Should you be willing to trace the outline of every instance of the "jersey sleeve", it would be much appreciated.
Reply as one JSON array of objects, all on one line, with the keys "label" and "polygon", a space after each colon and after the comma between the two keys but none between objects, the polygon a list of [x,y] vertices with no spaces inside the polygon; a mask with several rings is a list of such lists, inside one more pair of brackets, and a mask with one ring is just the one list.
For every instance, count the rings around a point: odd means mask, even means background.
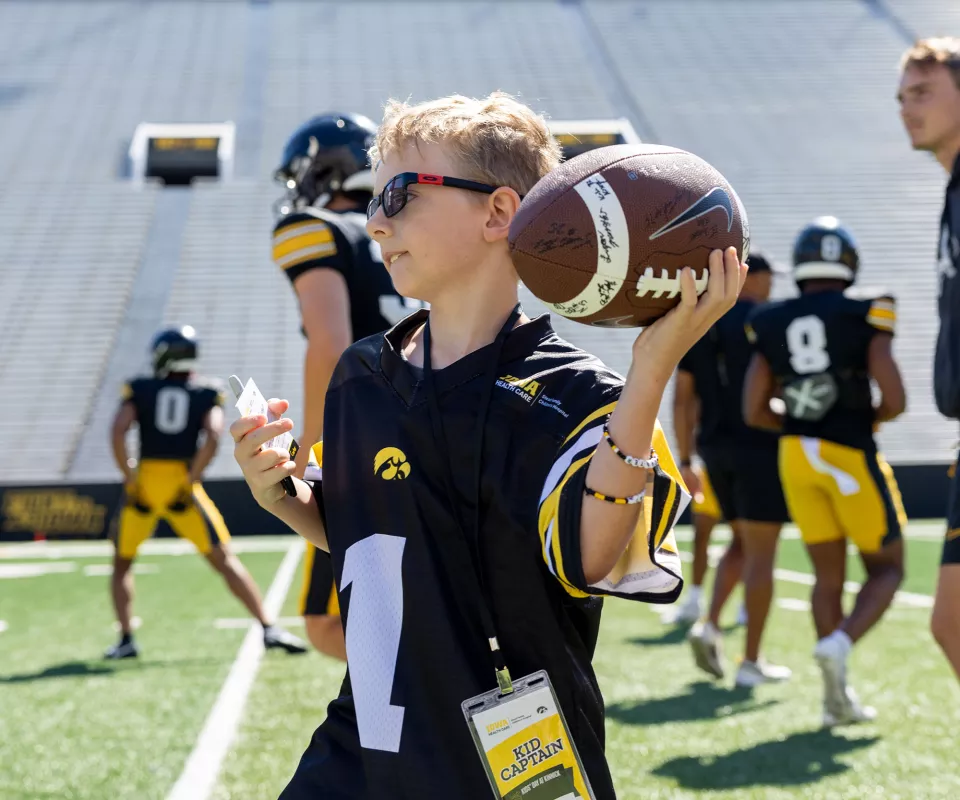
[{"label": "jersey sleeve", "polygon": [[893,335],[895,331],[896,321],[896,310],[895,299],[888,295],[876,298],[869,302],[865,318],[868,324],[879,331]]},{"label": "jersey sleeve", "polygon": [[274,228],[272,243],[273,260],[284,272],[291,282],[307,271],[319,268],[332,268],[346,275],[349,265],[349,256],[332,225],[319,217],[303,212],[296,212],[283,217]]},{"label": "jersey sleeve", "polygon": [[543,558],[549,570],[572,597],[583,598],[593,595],[610,595],[651,603],[670,603],[678,597],[682,587],[680,558],[673,530],[675,523],[690,500],[660,425],[656,425],[653,444],[661,465],[649,474],[638,524],[630,543],[610,574],[597,583],[588,585],[584,577],[580,552],[580,521],[587,471],[596,447],[602,440],[603,425],[617,403],[612,402],[595,410],[584,418],[563,443],[545,481],[540,499],[538,524]]}]

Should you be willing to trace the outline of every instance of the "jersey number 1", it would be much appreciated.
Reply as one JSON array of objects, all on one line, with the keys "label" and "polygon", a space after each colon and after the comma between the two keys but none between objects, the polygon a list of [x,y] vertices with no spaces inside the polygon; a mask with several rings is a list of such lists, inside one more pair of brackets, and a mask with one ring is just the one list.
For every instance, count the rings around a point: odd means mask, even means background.
[{"label": "jersey number 1", "polygon": [[830,358],[826,349],[827,341],[825,326],[822,320],[814,314],[793,319],[786,328],[786,342],[790,357],[791,368],[799,375],[823,372],[830,367]]},{"label": "jersey number 1", "polygon": [[392,752],[399,752],[405,707],[390,704],[393,687],[403,619],[402,557],[406,539],[402,537],[374,534],[351,545],[345,554],[341,579],[341,591],[352,585],[345,639],[360,742],[363,748]]}]

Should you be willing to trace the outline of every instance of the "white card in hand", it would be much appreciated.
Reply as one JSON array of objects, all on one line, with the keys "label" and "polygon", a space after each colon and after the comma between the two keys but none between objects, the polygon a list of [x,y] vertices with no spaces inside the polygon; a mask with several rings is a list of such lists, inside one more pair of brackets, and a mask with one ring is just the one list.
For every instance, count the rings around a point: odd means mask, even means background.
[{"label": "white card in hand", "polygon": [[[259,390],[252,378],[247,381],[235,405],[242,416],[265,415],[270,423],[279,418],[269,410],[267,402]],[[293,438],[292,433],[286,432],[263,444],[263,449],[278,448],[289,452]]]}]

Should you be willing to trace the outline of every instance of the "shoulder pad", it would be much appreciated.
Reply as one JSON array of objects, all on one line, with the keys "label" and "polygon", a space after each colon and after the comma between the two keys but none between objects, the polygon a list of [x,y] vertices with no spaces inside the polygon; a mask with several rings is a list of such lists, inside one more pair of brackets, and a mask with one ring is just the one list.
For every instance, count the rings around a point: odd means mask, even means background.
[{"label": "shoulder pad", "polygon": [[150,382],[152,378],[141,376],[137,376],[125,382],[121,388],[121,401],[125,402],[134,398],[138,393],[142,392],[146,384]]},{"label": "shoulder pad", "polygon": [[338,252],[333,230],[337,223],[330,219],[332,215],[316,209],[308,209],[286,215],[278,221],[273,232],[272,243],[273,261],[283,270],[306,265],[313,261],[335,256]]},{"label": "shoulder pad", "polygon": [[222,381],[214,377],[198,376],[194,376],[191,381],[190,388],[211,393],[215,396],[215,402],[219,405],[225,404],[226,394],[225,386]]},{"label": "shoulder pad", "polygon": [[896,302],[893,294],[884,288],[852,285],[844,291],[844,296],[850,299],[859,301],[887,299],[891,302]]}]

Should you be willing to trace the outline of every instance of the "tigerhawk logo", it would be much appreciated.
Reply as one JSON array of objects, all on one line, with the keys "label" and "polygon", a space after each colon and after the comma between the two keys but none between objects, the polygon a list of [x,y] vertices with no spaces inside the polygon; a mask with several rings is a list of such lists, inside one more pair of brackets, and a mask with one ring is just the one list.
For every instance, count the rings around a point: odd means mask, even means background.
[{"label": "tigerhawk logo", "polygon": [[385,480],[404,480],[410,475],[411,469],[406,456],[401,450],[395,447],[387,447],[382,449],[376,454],[374,462],[374,473]]}]

